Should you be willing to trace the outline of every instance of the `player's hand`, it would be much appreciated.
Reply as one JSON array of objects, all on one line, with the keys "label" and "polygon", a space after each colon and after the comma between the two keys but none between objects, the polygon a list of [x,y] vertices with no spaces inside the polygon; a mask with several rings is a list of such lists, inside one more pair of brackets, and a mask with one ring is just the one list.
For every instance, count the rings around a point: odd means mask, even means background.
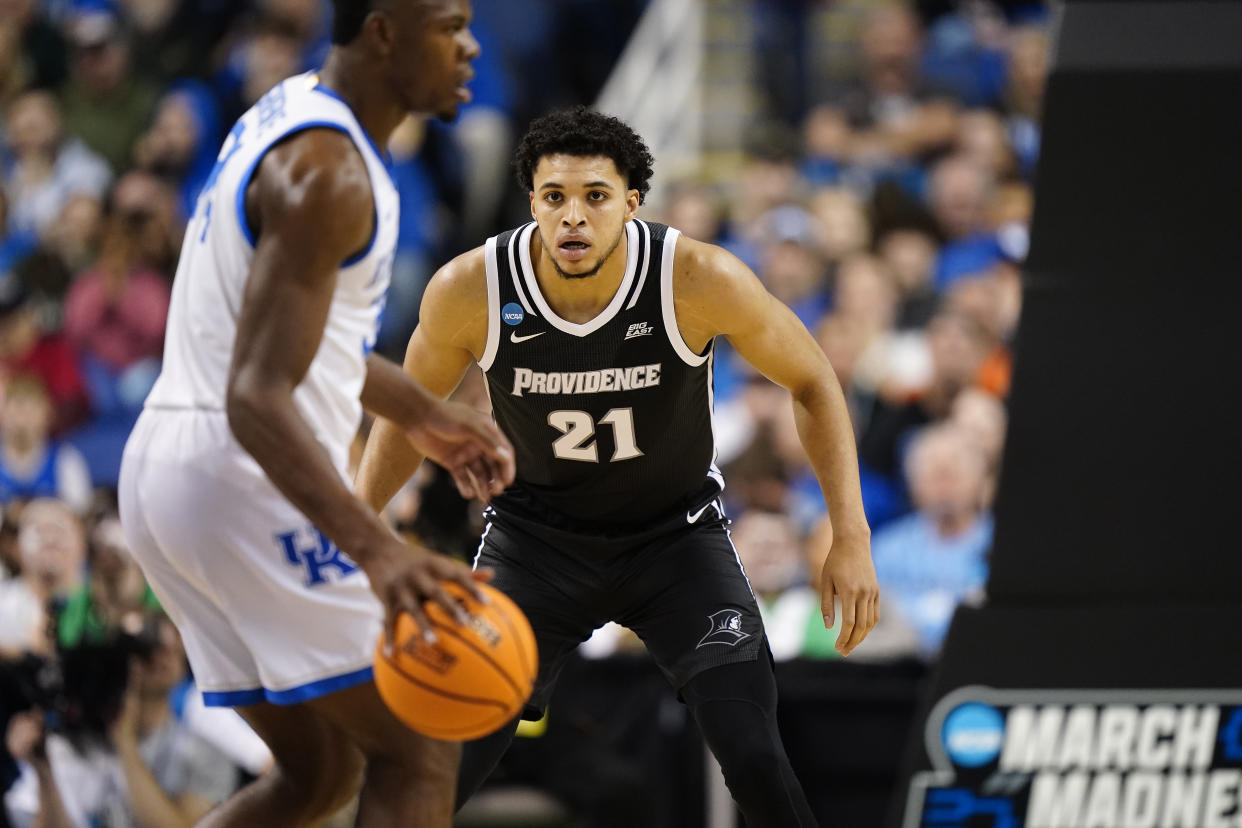
[{"label": "player's hand", "polygon": [[821,582],[821,607],[826,628],[831,628],[836,621],[835,598],[841,600],[841,625],[836,642],[836,650],[847,657],[874,627],[878,620],[879,590],[870,550],[869,535],[842,536],[834,534],[831,549],[822,571]]},{"label": "player's hand", "polygon": [[515,471],[513,447],[488,415],[462,404],[453,402],[438,402],[436,408],[417,426],[408,432],[412,444],[423,454],[449,471],[461,495],[467,499],[477,498],[483,501],[501,493],[513,482]]},{"label": "player's hand", "polygon": [[35,709],[13,715],[9,721],[6,737],[6,745],[9,753],[17,760],[35,762],[46,759],[45,731],[42,711]]},{"label": "player's hand", "polygon": [[403,613],[410,614],[427,643],[435,642],[436,635],[424,608],[424,602],[437,602],[448,615],[460,624],[469,620],[460,605],[443,587],[443,582],[450,581],[460,584],[483,604],[488,602],[477,583],[491,579],[492,571],[487,569],[472,570],[460,561],[418,546],[408,545],[394,537],[389,545],[368,556],[363,568],[369,577],[372,589],[385,608],[384,637],[386,648],[392,649],[398,617]]}]

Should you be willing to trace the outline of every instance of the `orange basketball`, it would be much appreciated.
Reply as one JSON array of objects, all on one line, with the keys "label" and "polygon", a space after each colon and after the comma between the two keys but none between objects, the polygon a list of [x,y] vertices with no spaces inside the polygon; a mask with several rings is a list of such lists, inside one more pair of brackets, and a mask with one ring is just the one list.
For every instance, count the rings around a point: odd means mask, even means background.
[{"label": "orange basketball", "polygon": [[412,618],[404,613],[398,618],[392,655],[385,655],[381,636],[374,658],[374,678],[381,697],[398,718],[415,731],[434,738],[449,740],[469,740],[491,734],[518,714],[532,692],[538,661],[533,632],[524,614],[504,593],[484,583],[479,584],[491,603],[483,606],[458,585],[447,581],[442,585],[463,607],[470,617],[468,625],[460,625],[434,602],[423,605],[439,639],[433,644],[426,643]]}]

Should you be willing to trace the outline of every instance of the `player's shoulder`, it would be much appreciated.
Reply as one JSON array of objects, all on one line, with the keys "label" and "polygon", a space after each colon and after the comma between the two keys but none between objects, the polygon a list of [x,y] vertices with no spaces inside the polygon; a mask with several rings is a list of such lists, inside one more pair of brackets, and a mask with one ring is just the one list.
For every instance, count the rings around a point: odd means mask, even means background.
[{"label": "player's shoulder", "polygon": [[489,311],[485,261],[485,248],[481,246],[461,254],[439,268],[429,282],[422,300],[419,327],[430,340],[448,343],[474,342],[485,335]]},{"label": "player's shoulder", "polygon": [[437,302],[445,301],[452,302],[481,301],[486,302],[487,289],[486,276],[486,246],[479,246],[457,256],[439,268],[433,276],[427,288],[427,295]]},{"label": "player's shoulder", "polygon": [[260,162],[260,183],[276,191],[273,195],[294,203],[312,202],[319,206],[325,203],[337,207],[331,213],[338,218],[350,209],[371,201],[373,197],[369,172],[365,161],[350,136],[336,129],[312,127],[298,132],[272,147]]},{"label": "player's shoulder", "polygon": [[374,196],[366,164],[349,136],[335,130],[311,128],[298,133],[272,147],[260,160],[255,178],[246,196],[247,216],[257,220],[256,231],[259,236],[272,231],[279,233],[285,243],[299,246],[311,244],[333,255],[340,253],[342,258],[365,245],[373,232]]}]

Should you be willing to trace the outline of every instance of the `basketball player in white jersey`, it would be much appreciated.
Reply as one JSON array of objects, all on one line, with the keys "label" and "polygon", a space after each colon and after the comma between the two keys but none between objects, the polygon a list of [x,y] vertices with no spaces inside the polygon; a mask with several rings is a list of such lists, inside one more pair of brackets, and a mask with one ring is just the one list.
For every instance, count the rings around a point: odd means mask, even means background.
[{"label": "basketball player in white jersey", "polygon": [[188,227],[173,290],[163,369],[125,451],[120,480],[121,515],[130,544],[163,605],[178,624],[206,703],[235,706],[272,748],[276,767],[204,818],[208,826],[316,825],[361,790],[358,825],[450,826],[459,747],[416,736],[389,712],[374,689],[370,668],[376,638],[404,611],[429,630],[421,603],[431,600],[460,613],[439,583],[448,579],[478,590],[467,566],[400,542],[348,488],[346,460],[364,408],[402,425],[414,445],[449,468],[464,496],[489,498],[513,480],[512,447],[488,417],[429,395],[398,367],[371,354],[390,274],[398,224],[398,200],[382,147],[408,112],[454,116],[479,48],[469,31],[470,0],[336,0],[332,50],[320,72],[289,78],[266,94],[231,130]]}]

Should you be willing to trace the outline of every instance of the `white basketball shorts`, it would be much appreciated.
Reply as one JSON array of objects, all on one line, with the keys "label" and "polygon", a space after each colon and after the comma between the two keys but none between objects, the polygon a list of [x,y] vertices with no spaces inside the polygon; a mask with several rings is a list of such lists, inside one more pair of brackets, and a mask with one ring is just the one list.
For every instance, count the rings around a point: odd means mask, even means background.
[{"label": "white basketball shorts", "polygon": [[294,704],[370,680],[373,649],[382,626],[383,610],[364,573],[277,491],[255,460],[236,443],[222,411],[150,409],[142,413],[125,448],[119,480],[120,515],[128,542],[158,598],[181,632],[196,681],[208,706],[238,706],[263,702]]}]

